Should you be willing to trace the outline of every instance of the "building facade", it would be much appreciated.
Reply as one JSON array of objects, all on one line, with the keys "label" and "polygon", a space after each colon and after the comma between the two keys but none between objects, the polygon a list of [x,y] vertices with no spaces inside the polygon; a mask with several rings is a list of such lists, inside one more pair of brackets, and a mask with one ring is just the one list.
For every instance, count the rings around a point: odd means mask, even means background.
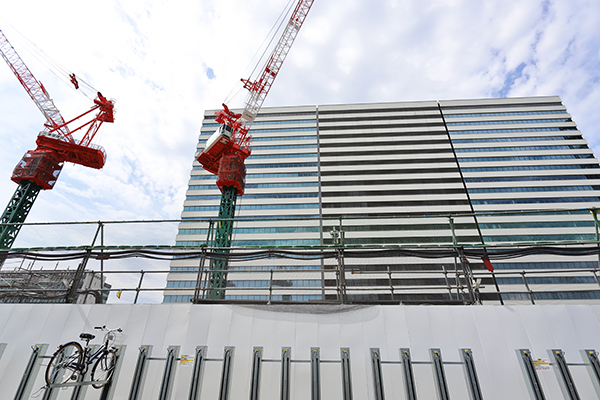
[{"label": "building facade", "polygon": [[[312,301],[329,300],[416,302],[461,302],[466,294],[491,302],[588,301],[600,298],[597,254],[561,247],[562,251],[525,251],[502,258],[500,246],[537,248],[557,242],[581,243],[598,240],[594,208],[600,206],[600,165],[559,97],[544,97],[411,102],[264,108],[252,127],[252,154],[247,160],[246,194],[238,199],[233,241],[234,248],[252,247],[263,250],[280,246],[307,248],[336,245],[344,249],[371,249],[372,253],[341,253],[334,257],[289,257],[229,263],[227,299],[236,300]],[[194,161],[176,244],[195,247],[205,245],[219,209],[220,193],[215,184],[215,178]],[[168,279],[164,302],[189,301],[198,282],[199,260],[174,259]],[[479,259],[442,254],[447,246],[487,246]],[[214,110],[206,111],[198,143],[198,152],[218,125],[214,122]],[[482,260],[489,255],[496,274],[489,273]],[[376,250],[405,249],[387,256]],[[465,274],[463,262],[476,274]]]}]

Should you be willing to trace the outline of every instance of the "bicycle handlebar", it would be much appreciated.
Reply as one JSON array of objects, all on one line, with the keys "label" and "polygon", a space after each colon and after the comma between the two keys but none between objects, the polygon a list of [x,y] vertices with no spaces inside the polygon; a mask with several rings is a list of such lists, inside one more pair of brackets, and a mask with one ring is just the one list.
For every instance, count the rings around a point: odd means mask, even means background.
[{"label": "bicycle handlebar", "polygon": [[97,330],[108,331],[116,331],[120,333],[122,332],[122,330],[121,328],[111,329],[107,329],[105,324],[102,326],[95,327],[93,328]]}]

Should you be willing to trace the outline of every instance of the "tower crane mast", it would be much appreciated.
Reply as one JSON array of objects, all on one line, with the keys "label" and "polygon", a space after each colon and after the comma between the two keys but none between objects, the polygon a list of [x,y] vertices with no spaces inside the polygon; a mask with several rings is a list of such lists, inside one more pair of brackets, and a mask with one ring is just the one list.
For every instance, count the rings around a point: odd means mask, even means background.
[{"label": "tower crane mast", "polygon": [[[97,169],[103,168],[106,158],[106,154],[103,148],[91,143],[103,122],[114,122],[114,101],[106,99],[99,91],[91,109],[66,122],[55,105],[41,82],[36,79],[0,29],[0,54],[19,81],[46,119],[44,130],[40,132],[36,141],[37,148],[26,153],[13,172],[11,179],[19,185],[0,219],[0,249],[10,249],[40,190],[49,190],[53,188],[65,161]],[[68,126],[95,111],[98,111],[91,119],[74,128]],[[72,134],[80,130],[85,131],[81,140],[75,140]]]},{"label": "tower crane mast", "polygon": [[223,109],[216,113],[215,121],[221,124],[207,141],[204,148],[199,154],[197,159],[204,169],[217,175],[217,185],[222,192],[214,243],[215,251],[223,256],[211,258],[208,299],[224,299],[228,267],[227,254],[231,246],[231,242],[237,197],[244,194],[246,169],[244,163],[245,159],[251,155],[249,130],[273,84],[288,53],[315,0],[299,0],[280,38],[257,79],[253,81],[249,79],[242,79],[244,87],[249,92],[242,113],[234,113],[223,103]]}]

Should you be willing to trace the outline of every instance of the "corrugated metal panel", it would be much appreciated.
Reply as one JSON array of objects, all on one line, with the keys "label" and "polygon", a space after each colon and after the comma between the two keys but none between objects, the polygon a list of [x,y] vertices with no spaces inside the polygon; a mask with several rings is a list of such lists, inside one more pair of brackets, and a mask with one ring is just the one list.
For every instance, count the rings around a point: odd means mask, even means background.
[{"label": "corrugated metal panel", "polygon": [[[460,349],[470,349],[484,399],[529,398],[528,383],[520,365],[518,349],[529,349],[546,399],[563,399],[562,390],[548,350],[561,350],[580,398],[597,398],[599,385],[585,364],[589,362],[584,349],[600,351],[600,305],[481,306],[257,306],[169,304],[153,305],[112,305],[0,304],[0,343],[8,344],[0,360],[0,392],[14,398],[35,344],[48,343],[50,356],[58,344],[76,339],[81,332],[93,332],[93,326],[122,327],[127,337],[125,342],[127,346],[113,399],[126,399],[130,392],[139,346],[153,346],[143,390],[143,398],[158,398],[169,346],[180,346],[180,353],[193,360],[198,346],[208,346],[203,360],[204,370],[199,399],[218,399],[225,347],[235,347],[229,383],[231,399],[246,398],[250,389],[254,347],[262,346],[260,397],[278,399],[281,395],[282,348],[291,348],[290,382],[290,399],[311,398],[311,348],[319,348],[321,397],[329,399],[344,399],[341,348],[350,349],[352,394],[355,399],[374,399],[375,391],[370,348],[378,348],[385,398],[404,398],[406,394],[399,349],[410,349],[417,398],[437,398],[437,392],[430,355],[433,348],[441,352],[450,398],[469,398],[469,386]],[[170,399],[187,399],[190,394],[193,363],[178,359]],[[33,391],[43,386],[44,366],[34,379]],[[84,399],[98,399],[100,391],[89,387]],[[59,391],[57,399],[70,398],[71,388]]]}]

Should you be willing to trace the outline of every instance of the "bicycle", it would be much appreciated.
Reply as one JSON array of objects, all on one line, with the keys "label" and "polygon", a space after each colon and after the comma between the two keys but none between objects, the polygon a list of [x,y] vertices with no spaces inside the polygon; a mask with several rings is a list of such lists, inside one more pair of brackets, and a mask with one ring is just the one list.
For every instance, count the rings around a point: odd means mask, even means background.
[{"label": "bicycle", "polygon": [[95,335],[88,333],[83,333],[79,334],[80,340],[85,341],[85,351],[82,347],[81,344],[75,341],[69,342],[60,346],[58,350],[54,353],[46,369],[45,379],[48,386],[58,384],[64,384],[71,380],[76,380],[80,376],[84,376],[89,366],[95,361],[91,371],[91,381],[94,388],[101,388],[109,382],[114,372],[117,357],[116,352],[116,348],[112,346],[118,334],[122,332],[121,328],[113,329],[107,329],[105,325],[94,329],[106,332],[101,347],[92,354],[88,343],[95,338]]}]

